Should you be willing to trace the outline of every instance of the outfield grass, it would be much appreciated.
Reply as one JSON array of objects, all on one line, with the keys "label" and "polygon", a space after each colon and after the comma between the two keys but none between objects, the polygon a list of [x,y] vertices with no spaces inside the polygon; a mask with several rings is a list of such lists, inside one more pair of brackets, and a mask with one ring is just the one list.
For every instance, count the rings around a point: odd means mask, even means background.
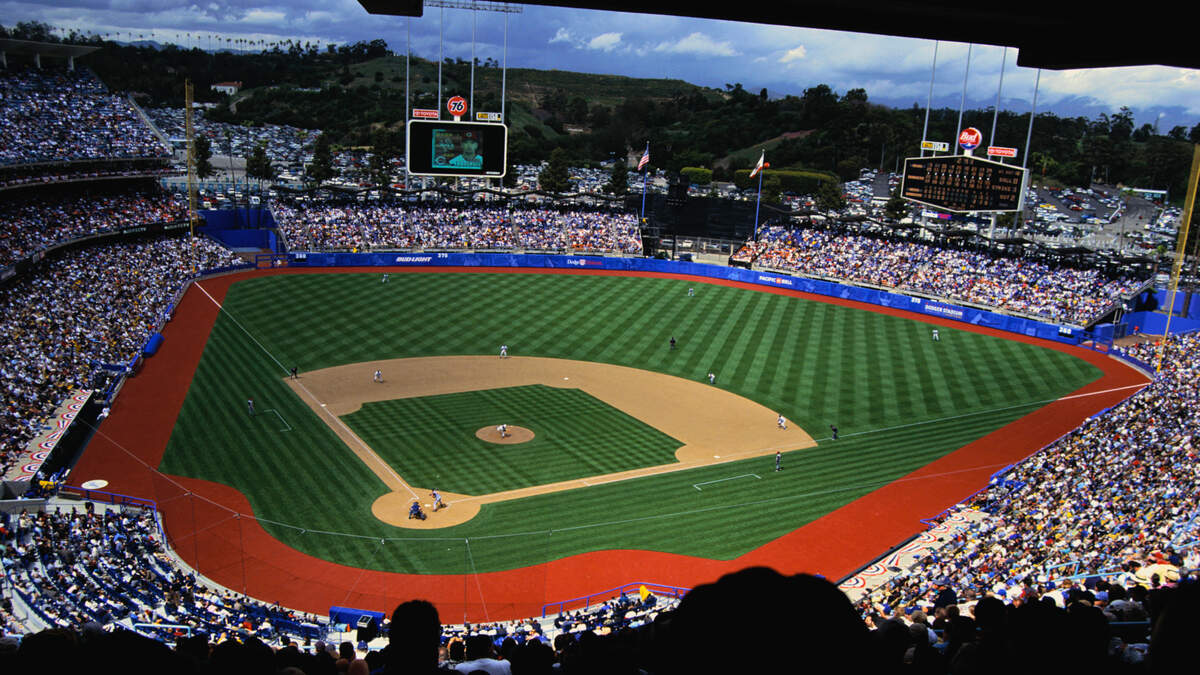
[{"label": "outfield grass", "polygon": [[[819,517],[1099,377],[1099,369],[1059,351],[941,327],[941,342],[932,343],[928,323],[773,294],[684,281],[605,276],[451,273],[447,274],[393,274],[385,285],[378,274],[279,275],[234,283],[210,338],[161,465],[162,471],[226,483],[244,492],[272,534],[302,551],[341,563],[384,570],[447,573],[507,569],[590,550],[641,548],[716,558],[732,558]],[[715,371],[722,386],[788,416],[821,442],[820,447],[785,455],[786,471],[776,474],[764,458],[485,506],[478,518],[457,527],[415,532],[386,526],[371,515],[370,505],[386,488],[281,381],[286,368],[314,369],[375,359],[464,354],[494,355],[500,344],[509,344],[511,355],[554,357],[613,363],[699,380]],[[753,472],[763,479],[735,480],[697,491],[692,484]],[[284,432],[275,414],[247,416],[245,398],[254,396],[259,411],[275,410],[292,430]],[[837,424],[844,440],[824,442],[830,424]],[[678,350],[667,349],[670,336],[678,338]],[[403,541],[403,546],[383,546],[379,540]]]},{"label": "outfield grass", "polygon": [[[578,389],[555,389],[541,384],[366,403],[357,412],[342,416],[343,421],[410,484],[461,494],[479,495],[670,463],[682,443]],[[534,430],[535,438],[518,446],[499,445],[476,438],[475,431],[501,422]]]}]

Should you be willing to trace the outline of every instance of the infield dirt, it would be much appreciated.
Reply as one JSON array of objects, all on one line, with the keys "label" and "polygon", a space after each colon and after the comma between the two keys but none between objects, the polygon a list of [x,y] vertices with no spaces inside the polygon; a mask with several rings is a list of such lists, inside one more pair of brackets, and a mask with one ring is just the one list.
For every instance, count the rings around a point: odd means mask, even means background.
[{"label": "infield dirt", "polygon": [[[427,529],[455,526],[474,517],[484,504],[682,470],[815,446],[814,439],[795,425],[779,430],[775,411],[717,386],[639,369],[600,363],[533,357],[457,356],[371,361],[302,373],[299,379],[285,379],[289,386],[391,490],[375,501],[372,508],[375,517],[394,526]],[[482,495],[441,493],[448,507],[432,513],[431,486],[412,486],[339,419],[369,402],[536,384],[562,388],[577,388],[680,441],[675,463]],[[423,521],[407,518],[411,501],[420,500],[429,517]],[[373,381],[377,369],[385,375],[382,382]]]}]

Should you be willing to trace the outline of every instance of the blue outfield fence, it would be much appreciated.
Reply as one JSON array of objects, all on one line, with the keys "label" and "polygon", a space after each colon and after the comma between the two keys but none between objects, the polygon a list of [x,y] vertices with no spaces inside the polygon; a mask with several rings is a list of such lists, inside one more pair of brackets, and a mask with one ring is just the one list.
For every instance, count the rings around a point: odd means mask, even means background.
[{"label": "blue outfield fence", "polygon": [[1105,339],[1078,327],[1050,323],[881,290],[776,273],[705,264],[645,258],[540,254],[439,252],[345,253],[300,253],[288,253],[288,265],[314,267],[408,266],[499,267],[661,272],[733,281],[777,288],[784,288],[829,297],[850,300],[932,316],[1072,345],[1102,343]]}]

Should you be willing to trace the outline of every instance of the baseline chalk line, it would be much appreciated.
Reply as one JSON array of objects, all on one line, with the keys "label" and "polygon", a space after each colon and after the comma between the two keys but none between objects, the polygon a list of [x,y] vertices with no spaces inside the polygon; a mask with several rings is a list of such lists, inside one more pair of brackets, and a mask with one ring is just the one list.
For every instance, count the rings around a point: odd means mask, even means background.
[{"label": "baseline chalk line", "polygon": [[700,486],[744,478],[752,477],[761,480],[761,476],[754,474],[742,474],[744,475],[735,476],[709,481],[693,484],[693,487],[699,491],[703,491]]},{"label": "baseline chalk line", "polygon": [[274,409],[263,410],[264,413],[268,413],[268,412],[276,414],[282,424],[284,424],[286,428],[283,428],[278,431],[284,432],[288,432],[292,431],[292,427],[286,421],[278,411]]}]

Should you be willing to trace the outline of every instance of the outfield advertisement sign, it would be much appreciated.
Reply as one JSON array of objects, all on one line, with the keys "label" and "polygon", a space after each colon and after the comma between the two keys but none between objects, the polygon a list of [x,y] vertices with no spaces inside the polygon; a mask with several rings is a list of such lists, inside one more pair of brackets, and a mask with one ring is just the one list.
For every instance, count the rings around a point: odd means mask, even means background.
[{"label": "outfield advertisement sign", "polygon": [[962,321],[964,316],[964,310],[960,308],[935,302],[924,302],[924,313],[941,316],[957,320]]},{"label": "outfield advertisement sign", "polygon": [[440,252],[406,254],[386,253],[328,253],[308,252],[303,254],[289,254],[289,266],[328,267],[387,266],[431,266],[544,268],[549,269],[599,269],[617,271],[642,271],[690,275],[727,280],[775,288],[787,288],[811,294],[860,302],[958,321],[1070,344],[1078,344],[1084,333],[1081,328],[1053,324],[874,289],[803,277],[768,274],[741,268],[716,266],[707,264],[634,257],[585,257],[557,254],[535,254]]},{"label": "outfield advertisement sign", "polygon": [[780,285],[790,287],[794,287],[793,279],[786,277],[781,277],[759,274],[757,280],[758,282],[772,285]]}]

